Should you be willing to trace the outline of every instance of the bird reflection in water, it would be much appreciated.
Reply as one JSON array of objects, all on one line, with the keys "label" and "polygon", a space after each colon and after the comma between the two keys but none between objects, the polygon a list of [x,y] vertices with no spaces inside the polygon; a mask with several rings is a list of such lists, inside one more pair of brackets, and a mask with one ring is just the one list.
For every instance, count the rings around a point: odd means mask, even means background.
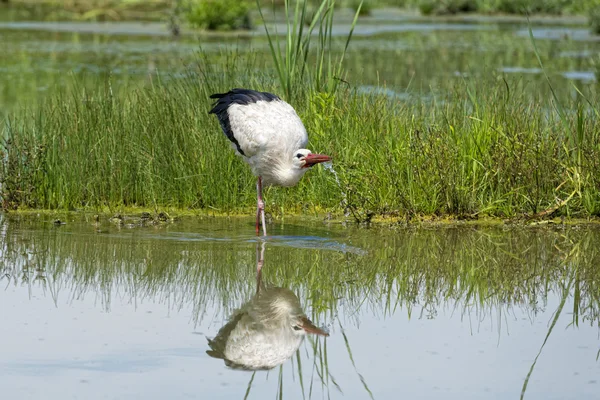
[{"label": "bird reflection in water", "polygon": [[297,351],[307,334],[329,336],[327,332],[313,324],[307,317],[303,311],[298,298],[290,289],[278,287],[266,287],[262,280],[262,268],[264,263],[265,241],[257,249],[257,289],[254,297],[233,313],[228,322],[219,331],[216,337],[208,340],[209,348],[207,355],[224,360],[226,366],[234,369],[257,370],[266,370],[271,369],[283,363]]}]

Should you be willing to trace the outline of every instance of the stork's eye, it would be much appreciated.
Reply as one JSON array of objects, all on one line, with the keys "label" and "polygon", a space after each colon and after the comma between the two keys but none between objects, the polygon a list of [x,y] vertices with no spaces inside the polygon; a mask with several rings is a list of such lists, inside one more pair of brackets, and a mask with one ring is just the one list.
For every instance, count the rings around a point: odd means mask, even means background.
[{"label": "stork's eye", "polygon": [[303,154],[301,153],[297,153],[296,156],[298,158],[302,158],[303,156]]},{"label": "stork's eye", "polygon": [[294,324],[293,328],[295,331],[299,331],[303,329],[299,326],[295,325]]}]

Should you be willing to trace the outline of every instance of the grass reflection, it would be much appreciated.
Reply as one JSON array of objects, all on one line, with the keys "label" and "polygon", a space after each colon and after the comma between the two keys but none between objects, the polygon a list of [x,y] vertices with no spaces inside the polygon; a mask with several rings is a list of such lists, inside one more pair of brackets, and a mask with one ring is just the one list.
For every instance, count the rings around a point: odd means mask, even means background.
[{"label": "grass reflection", "polygon": [[[573,283],[569,295],[574,298],[573,323],[598,324],[600,299],[599,292],[598,242],[600,235],[596,229],[570,228],[552,230],[508,229],[446,228],[442,229],[349,230],[342,241],[365,252],[334,251],[317,240],[310,242],[315,247],[307,248],[307,237],[297,249],[292,239],[267,247],[268,282],[290,289],[299,295],[301,304],[311,307],[308,317],[322,324],[333,324],[340,309],[347,318],[366,308],[388,317],[403,309],[410,315],[416,305],[423,306],[426,318],[434,318],[439,307],[458,307],[466,313],[485,314],[498,307],[520,307],[534,314],[544,308],[549,293],[561,293],[564,283],[570,279]],[[207,306],[217,306],[221,315],[229,315],[234,307],[253,295],[256,286],[247,284],[254,281],[254,237],[243,235],[248,230],[244,220],[219,221],[209,226],[192,220],[142,228],[123,228],[106,223],[99,226],[85,222],[73,222],[61,227],[26,218],[8,220],[3,218],[2,275],[7,285],[28,285],[33,290],[47,290],[56,298],[63,291],[75,298],[91,293],[101,296],[103,307],[110,308],[110,298],[116,295],[138,301],[152,298],[170,302],[174,308],[192,303],[197,321],[204,318]],[[211,229],[224,236],[201,235]],[[338,238],[337,229],[332,229],[331,240]]]},{"label": "grass reflection", "polygon": [[[600,277],[598,247],[600,230],[585,227],[529,228],[460,228],[376,230],[330,227],[324,230],[315,225],[313,231],[331,241],[327,245],[287,222],[286,235],[268,238],[262,277],[268,284],[288,288],[297,296],[308,317],[318,325],[327,327],[335,340],[344,340],[349,360],[367,395],[372,394],[359,365],[355,365],[350,342],[344,327],[360,323],[360,315],[366,313],[388,318],[401,312],[419,318],[436,318],[438,313],[447,310],[480,324],[486,319],[497,320],[500,341],[502,323],[508,323],[514,309],[521,310],[533,320],[547,308],[549,298],[561,299],[543,342],[550,336],[566,304],[573,304],[571,325],[587,324],[598,328],[600,304],[599,291]],[[0,230],[3,239],[0,254],[0,271],[4,285],[25,286],[34,295],[44,294],[59,306],[95,295],[103,309],[110,310],[112,299],[135,304],[149,301],[167,304],[175,312],[184,308],[193,310],[193,324],[212,318],[217,326],[256,293],[256,237],[246,234],[252,232],[250,220],[220,219],[204,222],[194,219],[183,219],[177,222],[130,228],[105,222],[89,222],[80,214],[60,227],[48,220],[19,217],[1,217]],[[288,362],[270,372],[277,377],[278,397],[283,397],[283,388],[290,390],[290,378],[306,398],[333,391],[344,392],[329,365],[327,341],[310,337]],[[525,395],[529,376],[535,373],[535,359],[522,389]],[[254,375],[248,375],[247,397],[251,394]],[[331,248],[333,240],[348,245]],[[296,247],[294,238],[303,241]],[[347,248],[363,250],[343,252]],[[207,310],[218,310],[209,316]]]}]

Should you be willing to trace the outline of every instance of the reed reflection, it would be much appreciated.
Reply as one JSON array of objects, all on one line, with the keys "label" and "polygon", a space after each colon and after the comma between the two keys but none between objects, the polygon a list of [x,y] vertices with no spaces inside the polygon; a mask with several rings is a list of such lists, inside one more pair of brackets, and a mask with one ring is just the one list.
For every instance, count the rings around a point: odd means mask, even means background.
[{"label": "reed reflection", "polygon": [[257,269],[256,274],[256,293],[250,300],[234,311],[228,322],[222,327],[213,339],[208,339],[209,349],[206,353],[212,357],[224,360],[226,366],[234,369],[255,370],[267,370],[282,364],[294,355],[308,333],[323,336],[329,336],[328,332],[316,326],[308,318],[304,312],[296,294],[287,288],[279,287],[267,287],[262,278],[266,242],[257,243],[256,256]]}]

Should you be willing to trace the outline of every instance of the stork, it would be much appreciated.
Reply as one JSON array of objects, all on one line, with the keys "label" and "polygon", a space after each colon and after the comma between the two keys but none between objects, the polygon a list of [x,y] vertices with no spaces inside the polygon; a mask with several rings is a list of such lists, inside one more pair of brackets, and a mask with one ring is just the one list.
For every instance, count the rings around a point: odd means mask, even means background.
[{"label": "stork", "polygon": [[271,369],[283,363],[297,351],[307,334],[313,334],[328,337],[329,333],[313,324],[304,312],[297,296],[290,289],[279,287],[268,287],[262,280],[262,269],[266,242],[256,243],[257,259],[256,294],[247,302],[237,309],[213,339],[208,339],[209,349],[206,354],[214,358],[223,359],[226,366],[235,369],[255,370],[266,369]]},{"label": "stork", "polygon": [[313,334],[323,336],[329,336],[328,332],[318,327],[305,315],[298,298],[290,289],[279,287],[264,287],[249,301],[236,310],[225,325],[220,329],[215,337],[207,340],[210,348],[206,353],[213,358],[223,359],[228,367],[235,369],[258,370],[268,370],[283,363],[296,353],[307,334]]},{"label": "stork", "polygon": [[259,235],[259,227],[262,222],[263,235],[267,236],[266,229],[264,203],[262,192],[263,186],[275,185],[287,187],[296,185],[309,168],[319,163],[332,160],[328,155],[314,154],[306,148],[308,137],[305,127],[292,106],[275,95],[270,93],[238,88],[222,94],[214,94],[209,97],[216,100],[209,113],[216,115],[223,131],[231,143],[237,155],[242,157],[257,178],[257,199],[256,234]]}]

